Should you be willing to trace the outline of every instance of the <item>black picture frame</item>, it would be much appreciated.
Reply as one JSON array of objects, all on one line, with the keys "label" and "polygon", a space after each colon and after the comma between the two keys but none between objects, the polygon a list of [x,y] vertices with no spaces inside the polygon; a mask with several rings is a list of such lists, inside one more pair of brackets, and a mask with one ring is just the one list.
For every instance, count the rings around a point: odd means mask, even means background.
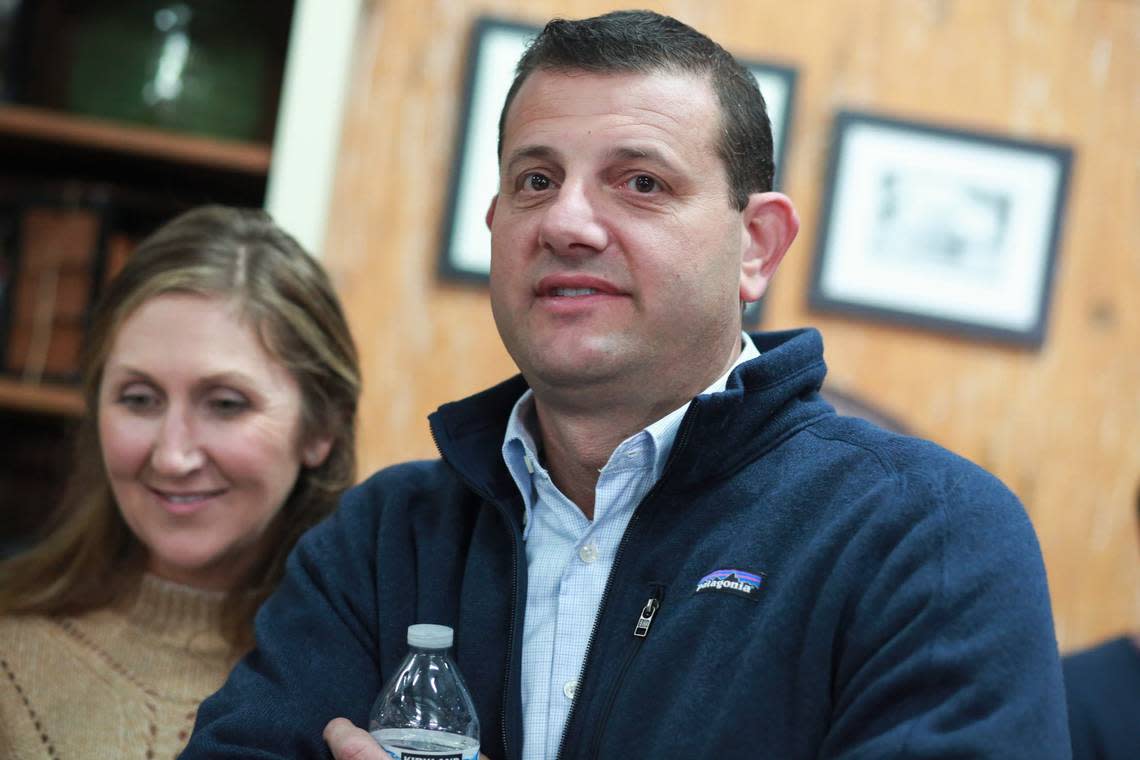
[{"label": "black picture frame", "polygon": [[771,126],[773,141],[773,154],[775,165],[773,189],[781,190],[784,177],[784,169],[791,135],[795,109],[795,98],[798,79],[796,69],[789,64],[766,60],[743,60],[739,62],[754,76],[764,98]]},{"label": "black picture frame", "polygon": [[484,16],[475,20],[469,40],[464,102],[453,152],[455,160],[443,229],[439,273],[441,279],[480,285],[487,283],[490,267],[490,234],[484,222],[486,212],[498,185],[497,139],[499,114],[513,78],[515,65],[527,45],[540,30],[535,26]]},{"label": "black picture frame", "polygon": [[941,331],[965,337],[1037,349],[1043,344],[1073,156],[1071,147],[851,110],[836,114],[809,300],[814,309]]},{"label": "black picture frame", "polygon": [[[784,172],[794,117],[797,74],[795,67],[773,61],[741,60],[742,64],[754,75],[764,98],[772,130],[775,171],[772,188],[779,191],[783,185]],[[748,304],[743,313],[742,322],[745,328],[760,326],[763,315],[763,307],[772,288],[770,284],[762,299]]]},{"label": "black picture frame", "polygon": [[[490,266],[490,234],[484,223],[486,211],[498,184],[497,141],[499,113],[514,75],[514,67],[529,41],[540,31],[539,27],[484,15],[474,22],[469,41],[463,106],[453,149],[454,161],[449,195],[442,227],[438,274],[443,281],[483,285],[488,281]],[[773,123],[777,187],[780,180],[789,137],[796,81],[796,70],[786,65],[761,61],[741,61],[755,75],[763,90],[767,82],[769,111],[779,116]],[[744,315],[753,325],[759,318],[759,305],[754,303]]]}]

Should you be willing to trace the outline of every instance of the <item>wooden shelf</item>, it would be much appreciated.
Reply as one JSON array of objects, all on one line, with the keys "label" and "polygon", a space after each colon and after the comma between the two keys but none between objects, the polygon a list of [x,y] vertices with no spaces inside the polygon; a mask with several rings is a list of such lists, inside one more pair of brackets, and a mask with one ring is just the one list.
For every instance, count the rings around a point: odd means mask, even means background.
[{"label": "wooden shelf", "polygon": [[80,417],[84,414],[84,404],[82,394],[78,387],[61,385],[25,383],[13,378],[0,377],[0,407],[14,410]]},{"label": "wooden shelf", "polygon": [[4,104],[0,109],[0,136],[9,136],[39,142],[60,144],[109,151],[139,158],[156,159],[180,164],[263,176],[267,174],[272,150],[264,144],[200,137],[79,116],[40,108]]}]

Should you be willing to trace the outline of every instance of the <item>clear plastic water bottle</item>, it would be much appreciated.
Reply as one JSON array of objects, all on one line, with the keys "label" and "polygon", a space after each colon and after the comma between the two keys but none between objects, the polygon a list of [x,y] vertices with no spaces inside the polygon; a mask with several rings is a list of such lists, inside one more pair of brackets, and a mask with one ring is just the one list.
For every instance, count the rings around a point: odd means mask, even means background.
[{"label": "clear plastic water bottle", "polygon": [[449,626],[418,624],[408,627],[409,653],[377,698],[370,713],[369,731],[384,750],[395,760],[445,759],[450,760],[477,760],[479,752],[479,726],[471,696],[449,652],[453,642],[453,631]]}]

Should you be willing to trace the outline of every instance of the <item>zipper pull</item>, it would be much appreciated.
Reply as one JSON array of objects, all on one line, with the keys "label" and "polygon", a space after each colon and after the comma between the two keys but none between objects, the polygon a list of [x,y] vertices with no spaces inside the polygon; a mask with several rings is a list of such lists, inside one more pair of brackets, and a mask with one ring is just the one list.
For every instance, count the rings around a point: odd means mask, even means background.
[{"label": "zipper pull", "polygon": [[655,615],[660,605],[659,599],[655,596],[649,598],[641,612],[634,631],[634,637],[644,638],[646,637]]}]

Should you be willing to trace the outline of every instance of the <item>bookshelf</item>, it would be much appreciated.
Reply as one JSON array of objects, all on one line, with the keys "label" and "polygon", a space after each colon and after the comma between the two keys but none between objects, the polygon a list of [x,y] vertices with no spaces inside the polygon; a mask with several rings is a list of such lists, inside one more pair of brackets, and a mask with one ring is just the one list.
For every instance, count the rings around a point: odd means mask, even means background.
[{"label": "bookshelf", "polygon": [[46,383],[28,383],[9,377],[0,377],[0,407],[8,409],[40,414],[46,414],[77,418],[83,416],[84,408],[82,394],[76,386]]},{"label": "bookshelf", "polygon": [[268,173],[272,151],[268,145],[195,136],[73,115],[42,108],[9,104],[0,106],[0,137],[23,140],[53,147],[65,146],[95,152],[105,151],[136,161],[158,160],[183,166],[234,172],[263,177]]},{"label": "bookshelf", "polygon": [[[26,105],[0,104],[0,161],[8,178],[23,180],[30,186],[75,172],[83,176],[77,182],[113,186],[117,195],[143,207],[152,206],[145,222],[192,205],[201,198],[242,205],[261,205],[271,158],[270,145],[210,138],[92,118]],[[74,387],[58,382],[40,384],[26,381],[9,371],[0,375],[0,410],[79,416],[83,413],[81,394]],[[188,188],[185,200],[170,196],[171,184]],[[165,198],[158,203],[152,197]]]},{"label": "bookshelf", "polygon": [[[19,77],[7,100],[0,100],[0,452],[0,552],[34,530],[56,501],[69,469],[74,430],[86,411],[76,376],[76,359],[89,323],[91,307],[115,267],[144,236],[181,211],[209,203],[261,208],[265,200],[293,3],[201,4],[186,34],[205,56],[187,62],[187,82],[204,73],[217,78],[229,59],[216,52],[226,45],[245,56],[242,72],[261,71],[256,80],[261,96],[241,89],[262,110],[255,129],[218,126],[231,112],[198,99],[174,117],[132,119],[131,111],[115,110],[116,96],[151,74],[118,64],[143,58],[99,58],[90,52],[108,41],[90,7],[61,0],[34,0],[20,21],[22,63],[9,70]],[[75,88],[68,77],[91,74],[82,61],[112,61],[105,89]],[[148,12],[141,17],[143,27],[116,27],[124,43],[140,55],[152,53]],[[255,134],[255,140],[217,137],[151,125],[159,122],[223,134]],[[260,26],[247,42],[236,21],[256,19]],[[124,20],[135,24],[132,6],[112,9]],[[104,96],[74,101],[74,94]]]}]

